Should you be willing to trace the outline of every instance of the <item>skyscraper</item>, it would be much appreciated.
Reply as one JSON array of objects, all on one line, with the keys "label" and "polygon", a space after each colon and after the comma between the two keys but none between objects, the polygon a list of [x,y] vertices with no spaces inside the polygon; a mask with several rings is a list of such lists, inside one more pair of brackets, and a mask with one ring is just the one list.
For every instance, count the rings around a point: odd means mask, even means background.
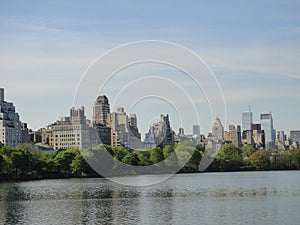
[{"label": "skyscraper", "polygon": [[0,88],[0,103],[4,101],[4,88]]},{"label": "skyscraper", "polygon": [[[286,134],[283,132],[285,131],[280,130],[282,131],[278,131],[277,134],[277,138],[279,142],[284,143],[285,143],[286,139],[287,141]],[[300,132],[299,133],[300,135]]]},{"label": "skyscraper", "polygon": [[108,98],[104,95],[102,96],[98,96],[95,102],[94,101],[93,114],[93,123],[101,125],[106,126],[107,120],[107,116],[109,112],[110,114],[110,106]]},{"label": "skyscraper", "polygon": [[193,125],[193,137],[198,138],[200,138],[200,125]]},{"label": "skyscraper", "polygon": [[212,136],[217,138],[217,140],[219,140],[223,141],[224,139],[224,128],[221,122],[219,117],[217,117],[214,124],[212,128]]},{"label": "skyscraper", "polygon": [[252,138],[253,144],[256,149],[260,149],[265,147],[265,135],[264,130],[261,129],[261,124],[252,124]]},{"label": "skyscraper", "polygon": [[252,113],[249,105],[249,111],[247,112],[243,112],[242,115],[242,127],[243,131],[250,130],[251,130],[251,128],[253,121]]},{"label": "skyscraper", "polygon": [[294,130],[290,131],[290,136],[291,142],[298,142],[299,145],[300,143],[300,130]]},{"label": "skyscraper", "polygon": [[19,115],[15,110],[13,103],[5,101],[4,96],[4,89],[0,87],[0,140],[4,145],[12,147],[17,147],[15,146],[21,143],[21,123],[19,117]]},{"label": "skyscraper", "polygon": [[128,118],[128,116],[122,107],[118,107],[116,112],[109,113],[107,119],[107,126],[111,128],[111,145],[115,146],[119,146],[121,145],[127,148],[133,149],[142,148],[141,135],[139,132],[137,125],[137,118],[135,114],[131,114]]},{"label": "skyscraper", "polygon": [[228,136],[227,134],[227,140],[232,142],[232,143],[238,147],[240,147],[242,142],[241,141],[241,129],[240,125],[237,125],[236,127],[233,125],[229,125],[229,131],[227,132]]},{"label": "skyscraper", "polygon": [[184,128],[179,128],[179,135],[182,136],[184,135]]},{"label": "skyscraper", "polygon": [[275,138],[276,134],[274,129],[273,128],[273,123],[272,114],[270,113],[266,114],[261,114],[260,117],[261,125],[261,129],[264,130],[265,138],[265,144],[266,148],[273,148],[275,143]]},{"label": "skyscraper", "polygon": [[160,115],[160,121],[156,123],[155,123],[151,126],[148,134],[146,135],[151,136],[151,134],[154,138],[156,145],[157,146],[161,146],[159,147],[163,148],[167,145],[175,146],[173,145],[175,144],[174,141],[175,137],[174,136],[174,132],[171,127],[169,118],[168,114],[166,115]]}]

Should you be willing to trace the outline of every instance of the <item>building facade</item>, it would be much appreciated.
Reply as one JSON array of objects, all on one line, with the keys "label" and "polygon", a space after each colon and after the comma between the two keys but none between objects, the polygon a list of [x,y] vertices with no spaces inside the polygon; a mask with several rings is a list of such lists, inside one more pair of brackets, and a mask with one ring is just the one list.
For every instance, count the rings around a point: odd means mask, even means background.
[{"label": "building facade", "polygon": [[276,131],[274,130],[273,125],[273,121],[272,114],[270,113],[266,114],[261,114],[260,117],[261,125],[261,129],[264,130],[265,138],[265,147],[268,148],[274,148],[275,142]]},{"label": "building facade", "polygon": [[236,125],[238,126],[236,128],[235,125],[229,125],[229,130],[227,133],[225,130],[224,136],[224,140],[230,142],[238,147],[240,147],[242,145],[241,136],[241,129],[240,125]]},{"label": "building facade", "polygon": [[201,135],[200,130],[200,125],[193,125],[193,136],[196,138],[200,138],[200,133]]},{"label": "building facade", "polygon": [[93,144],[99,144],[97,143],[92,143],[91,138],[91,133],[90,129],[91,127],[89,121],[86,119],[84,107],[77,109],[74,108],[70,109],[70,116],[66,117],[62,117],[61,119],[41,130],[42,134],[42,142],[49,145],[55,150],[71,148],[73,147],[83,149],[91,148]]},{"label": "building facade", "polygon": [[300,143],[300,130],[294,130],[290,131],[290,139],[292,143],[295,142],[296,143],[297,141],[299,145]]},{"label": "building facade", "polygon": [[282,131],[278,131],[277,134],[277,140],[282,143],[284,144],[287,140],[287,137],[285,133],[283,132],[285,131],[280,130]]},{"label": "building facade", "polygon": [[100,96],[98,96],[95,102],[94,101],[93,112],[93,123],[98,125],[105,126],[106,126],[107,122],[107,117],[110,112],[110,106],[108,98],[104,95]]},{"label": "building facade", "polygon": [[264,130],[261,129],[261,124],[252,124],[252,132],[253,144],[256,149],[261,149],[265,147],[265,135]]},{"label": "building facade", "polygon": [[169,145],[174,146],[175,142],[175,134],[171,127],[168,113],[167,115],[160,115],[160,121],[156,123],[154,123],[151,127],[150,125],[149,133],[146,135],[153,137],[155,141],[156,146],[163,148],[167,145]]},{"label": "building facade", "polygon": [[12,102],[9,102],[5,101],[4,90],[3,88],[0,88],[0,141],[6,146],[12,147],[16,147],[18,144],[22,143],[21,124],[20,120],[19,115],[16,111],[14,106]]},{"label": "building facade", "polygon": [[219,117],[217,117],[215,121],[213,126],[212,127],[212,136],[216,138],[218,139],[216,140],[224,141],[224,128]]},{"label": "building facade", "polygon": [[251,127],[253,122],[253,118],[252,113],[250,108],[249,106],[249,111],[247,112],[243,112],[242,115],[242,127],[243,131],[250,130],[251,130]]},{"label": "building facade", "polygon": [[107,119],[107,126],[111,128],[111,145],[114,146],[123,146],[127,148],[132,149],[142,148],[143,146],[142,142],[141,141],[141,135],[139,132],[137,125],[137,118],[135,114],[130,114],[132,115],[128,116],[122,107],[118,107],[116,112],[109,113]]},{"label": "building facade", "polygon": [[26,143],[30,142],[29,135],[29,130],[27,124],[28,123],[21,123],[21,143]]}]

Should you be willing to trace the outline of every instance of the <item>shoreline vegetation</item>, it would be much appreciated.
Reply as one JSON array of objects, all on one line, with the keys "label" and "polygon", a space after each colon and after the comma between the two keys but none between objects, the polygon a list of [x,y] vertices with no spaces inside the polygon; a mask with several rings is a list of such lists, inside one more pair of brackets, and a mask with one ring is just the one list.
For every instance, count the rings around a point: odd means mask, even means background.
[{"label": "shoreline vegetation", "polygon": [[[79,178],[98,178],[102,177],[94,171],[84,158],[88,157],[92,157],[102,151],[107,151],[112,155],[114,159],[129,165],[138,166],[147,166],[156,164],[165,160],[167,164],[168,158],[175,150],[176,161],[179,163],[188,157],[191,159],[176,173],[199,173],[198,167],[205,150],[201,145],[195,145],[188,141],[178,143],[175,147],[167,146],[163,148],[157,147],[149,151],[129,150],[122,147],[114,147],[106,145],[102,145],[97,148],[83,152],[75,148],[60,150],[55,154],[48,154],[36,149],[30,144],[22,144],[15,148],[11,148],[0,144],[0,181],[20,181],[50,179]],[[300,149],[280,151],[271,149],[255,150],[252,146],[247,145],[240,148],[230,143],[222,145],[214,160],[204,172],[264,171],[285,170],[300,170]],[[145,175],[154,174],[145,170]],[[122,175],[126,175],[126,171],[122,171]],[[132,175],[132,171],[128,171],[128,175]]]}]

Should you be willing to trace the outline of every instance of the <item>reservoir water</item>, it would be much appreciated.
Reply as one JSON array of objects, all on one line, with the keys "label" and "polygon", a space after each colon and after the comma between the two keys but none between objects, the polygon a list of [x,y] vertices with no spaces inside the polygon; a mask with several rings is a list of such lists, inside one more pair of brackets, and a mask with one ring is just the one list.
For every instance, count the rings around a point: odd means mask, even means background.
[{"label": "reservoir water", "polygon": [[[105,179],[99,178],[63,179],[19,182],[0,182],[0,224],[60,224],[176,224],[180,225],[187,224],[243,224],[300,225],[300,171],[271,171],[269,172],[244,172],[224,173],[178,174],[164,182],[152,186],[136,187],[120,185]],[[154,176],[136,176],[129,179],[152,179]]]}]

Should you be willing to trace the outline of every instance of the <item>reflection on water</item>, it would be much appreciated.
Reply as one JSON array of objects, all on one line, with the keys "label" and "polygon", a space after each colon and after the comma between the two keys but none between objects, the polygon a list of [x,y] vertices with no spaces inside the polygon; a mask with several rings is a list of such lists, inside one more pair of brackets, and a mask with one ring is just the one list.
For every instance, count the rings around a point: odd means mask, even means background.
[{"label": "reflection on water", "polygon": [[[279,171],[276,172],[213,173],[201,174],[180,174],[160,184],[146,187],[134,187],[118,185],[104,179],[74,179],[19,182],[8,182],[0,184],[0,224],[298,224],[300,220],[299,212],[300,200],[300,171]],[[141,179],[151,179],[151,176],[145,176]]]}]

